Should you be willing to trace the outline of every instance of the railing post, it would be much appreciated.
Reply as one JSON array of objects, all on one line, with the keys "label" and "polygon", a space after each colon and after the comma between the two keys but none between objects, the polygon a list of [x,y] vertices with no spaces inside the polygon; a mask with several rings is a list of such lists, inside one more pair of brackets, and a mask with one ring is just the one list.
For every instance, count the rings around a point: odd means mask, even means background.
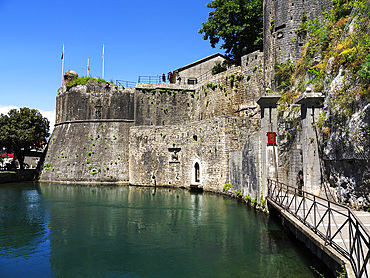
[{"label": "railing post", "polygon": [[298,198],[297,193],[297,188],[295,188],[295,197],[294,195],[295,201],[295,214],[297,214],[297,196]]},{"label": "railing post", "polygon": [[357,252],[356,250],[357,257],[356,276],[359,277],[359,273],[361,269],[360,264],[360,251],[361,249],[359,237],[359,229],[358,224],[359,224],[357,220],[356,221],[356,226],[355,241],[357,244]]},{"label": "railing post", "polygon": [[286,197],[287,195],[286,202],[286,206],[289,211],[289,188],[287,185],[287,192]]},{"label": "railing post", "polygon": [[328,200],[328,219],[329,217],[328,224],[328,228],[327,237],[328,241],[330,239],[329,243],[330,245],[331,239],[331,212],[330,203]]},{"label": "railing post", "polygon": [[314,228],[315,234],[317,230],[316,221],[316,196],[314,195],[313,205],[314,207]]},{"label": "railing post", "polygon": [[305,194],[303,194],[302,202],[303,208],[303,219],[307,218],[306,217],[305,212],[305,204],[306,200],[305,197],[306,199]]}]

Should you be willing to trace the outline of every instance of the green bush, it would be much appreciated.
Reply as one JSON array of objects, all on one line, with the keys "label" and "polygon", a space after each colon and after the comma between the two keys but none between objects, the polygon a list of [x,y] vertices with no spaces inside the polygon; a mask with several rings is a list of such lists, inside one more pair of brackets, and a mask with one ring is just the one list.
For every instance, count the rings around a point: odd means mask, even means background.
[{"label": "green bush", "polygon": [[231,74],[230,79],[230,86],[233,87],[234,85],[234,81],[235,75],[233,74]]},{"label": "green bush", "polygon": [[207,87],[213,89],[211,90],[215,90],[216,87],[217,89],[217,85],[210,82],[208,84],[207,82]]},{"label": "green bush", "polygon": [[243,196],[241,191],[242,190],[238,189],[235,194],[236,194],[236,196],[241,198]]},{"label": "green bush", "polygon": [[[100,78],[82,77],[74,77],[72,81],[70,82],[66,82],[65,85],[68,88],[78,85],[83,85],[87,84],[89,80],[93,80],[101,83],[102,82],[106,82],[105,80]],[[110,82],[108,83],[113,83],[111,82]]]},{"label": "green bush", "polygon": [[288,59],[287,63],[281,64],[277,62],[276,62],[274,66],[275,74],[275,80],[277,83],[279,89],[283,89],[283,90],[291,86],[291,78],[294,72],[295,68],[295,63],[294,63],[289,60]]},{"label": "green bush", "polygon": [[229,183],[225,183],[223,189],[223,191],[229,191],[231,188],[231,184]]},{"label": "green bush", "polygon": [[361,65],[361,68],[359,72],[359,76],[365,81],[369,82],[370,78],[370,56],[369,54],[366,58],[365,62]]}]

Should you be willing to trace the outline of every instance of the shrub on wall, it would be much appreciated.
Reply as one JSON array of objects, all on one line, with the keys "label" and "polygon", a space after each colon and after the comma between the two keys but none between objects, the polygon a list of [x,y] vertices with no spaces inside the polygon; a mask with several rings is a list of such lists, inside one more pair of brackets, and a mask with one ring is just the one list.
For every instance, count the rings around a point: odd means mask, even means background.
[{"label": "shrub on wall", "polygon": [[223,72],[227,70],[226,64],[224,63],[221,64],[220,62],[216,62],[212,69],[212,73],[213,75]]},{"label": "shrub on wall", "polygon": [[[101,83],[102,82],[106,82],[105,80],[100,78],[82,77],[74,77],[72,81],[70,82],[66,82],[65,85],[68,88],[78,85],[83,85],[87,84],[89,80],[93,80]],[[114,83],[112,82],[108,82],[112,84]]]},{"label": "shrub on wall", "polygon": [[223,189],[223,191],[229,191],[231,188],[231,184],[229,183],[225,183]]}]

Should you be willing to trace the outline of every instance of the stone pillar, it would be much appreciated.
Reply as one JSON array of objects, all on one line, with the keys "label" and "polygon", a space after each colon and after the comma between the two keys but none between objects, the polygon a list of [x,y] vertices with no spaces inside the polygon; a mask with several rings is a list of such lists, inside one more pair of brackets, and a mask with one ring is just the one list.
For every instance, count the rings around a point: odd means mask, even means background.
[{"label": "stone pillar", "polygon": [[269,144],[268,139],[267,132],[277,132],[277,102],[281,96],[280,94],[272,93],[267,93],[261,96],[260,96],[257,102],[260,105],[261,115],[260,146],[261,146],[261,185],[263,193],[263,196],[267,196],[267,178],[278,179],[277,172],[277,167],[278,163],[277,158],[277,144]]},{"label": "stone pillar", "polygon": [[310,192],[316,195],[320,195],[320,189],[322,181],[322,178],[319,153],[318,148],[318,136],[313,124],[317,121],[322,105],[324,97],[321,93],[314,93],[308,88],[305,93],[300,96],[296,101],[297,104],[301,104],[301,113],[302,135],[302,144],[303,166],[303,171],[304,185],[303,190]]}]

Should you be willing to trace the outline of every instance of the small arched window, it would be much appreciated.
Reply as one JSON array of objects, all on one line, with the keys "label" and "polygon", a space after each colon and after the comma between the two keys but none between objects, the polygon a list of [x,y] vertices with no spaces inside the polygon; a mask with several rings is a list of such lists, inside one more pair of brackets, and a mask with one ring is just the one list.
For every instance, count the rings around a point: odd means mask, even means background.
[{"label": "small arched window", "polygon": [[195,182],[198,183],[200,182],[200,167],[198,162],[196,162],[194,166],[195,176]]}]

